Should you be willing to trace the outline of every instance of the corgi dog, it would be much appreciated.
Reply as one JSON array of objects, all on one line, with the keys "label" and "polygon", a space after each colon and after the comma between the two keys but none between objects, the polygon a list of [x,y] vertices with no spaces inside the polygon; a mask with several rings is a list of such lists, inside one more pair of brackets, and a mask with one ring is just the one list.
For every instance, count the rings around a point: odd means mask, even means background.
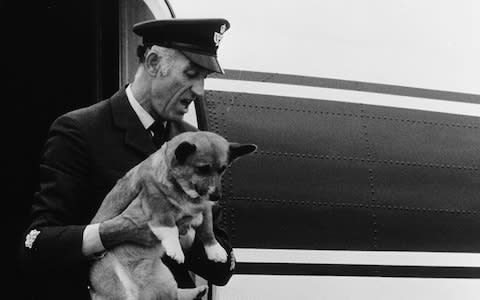
[{"label": "corgi dog", "polygon": [[219,135],[211,132],[200,131],[182,133],[165,143],[161,148],[131,170],[119,180],[103,201],[91,223],[98,223],[112,218],[118,215],[134,200],[138,198],[141,202],[140,208],[151,218],[148,225],[160,242],[151,248],[128,243],[120,245],[107,251],[103,257],[94,261],[90,273],[91,293],[92,299],[130,299],[134,300],[159,299],[198,299],[207,293],[207,285],[191,289],[179,289],[173,276],[160,258],[165,254],[181,264],[185,258],[179,238],[179,225],[191,233],[193,228],[204,246],[208,259],[217,262],[227,262],[227,253],[214,237],[212,219],[212,207],[221,195],[221,178],[225,171],[235,160],[256,150],[256,145],[231,143]]}]

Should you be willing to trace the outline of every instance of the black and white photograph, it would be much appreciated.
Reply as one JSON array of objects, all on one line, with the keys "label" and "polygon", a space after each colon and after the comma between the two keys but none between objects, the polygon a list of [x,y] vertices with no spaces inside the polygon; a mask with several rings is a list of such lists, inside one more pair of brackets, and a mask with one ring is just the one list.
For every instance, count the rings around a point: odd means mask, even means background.
[{"label": "black and white photograph", "polygon": [[260,0],[109,0],[62,1],[58,0],[0,0],[2,39],[0,51],[3,112],[4,227],[6,251],[5,288],[0,298],[26,300],[425,300],[480,300],[480,1],[470,0],[443,1],[425,0],[308,0],[286,1]]}]

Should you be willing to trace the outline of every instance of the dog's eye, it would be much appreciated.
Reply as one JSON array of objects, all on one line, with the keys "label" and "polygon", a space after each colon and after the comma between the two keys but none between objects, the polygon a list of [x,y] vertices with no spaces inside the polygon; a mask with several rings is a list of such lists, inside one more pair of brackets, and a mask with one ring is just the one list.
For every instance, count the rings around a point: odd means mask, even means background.
[{"label": "dog's eye", "polygon": [[206,174],[210,173],[211,169],[210,165],[204,165],[202,166],[197,166],[196,168],[196,172],[200,174]]}]

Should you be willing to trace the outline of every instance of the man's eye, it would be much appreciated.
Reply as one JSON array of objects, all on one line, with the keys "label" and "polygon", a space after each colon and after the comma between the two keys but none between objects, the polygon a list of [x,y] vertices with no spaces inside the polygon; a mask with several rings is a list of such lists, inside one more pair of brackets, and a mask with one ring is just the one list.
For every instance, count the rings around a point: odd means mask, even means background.
[{"label": "man's eye", "polygon": [[196,71],[194,70],[190,70],[186,72],[185,72],[188,77],[190,78],[194,78],[198,76],[200,74]]}]

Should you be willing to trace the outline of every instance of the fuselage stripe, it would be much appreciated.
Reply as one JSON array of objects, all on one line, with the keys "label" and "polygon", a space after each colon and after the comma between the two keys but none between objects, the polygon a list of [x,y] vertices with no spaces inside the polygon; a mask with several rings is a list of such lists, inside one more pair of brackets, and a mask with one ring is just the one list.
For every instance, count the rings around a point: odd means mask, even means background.
[{"label": "fuselage stripe", "polygon": [[226,79],[240,81],[246,81],[265,82],[296,85],[337,89],[394,95],[433,99],[475,103],[480,104],[480,95],[476,94],[412,87],[396,85],[377,83],[318,77],[305,76],[290,74],[272,73],[238,70],[231,70],[225,70],[225,75],[213,74],[210,76],[213,78]]},{"label": "fuselage stripe", "polygon": [[208,78],[205,83],[205,90],[274,96],[281,97],[287,97],[318,100],[360,104],[409,109],[442,113],[470,116],[480,117],[480,103],[475,103],[445,100],[431,99],[420,97],[404,96],[362,91],[355,91],[343,89],[329,88],[288,84],[239,80],[233,80],[213,78]]},{"label": "fuselage stripe", "polygon": [[249,248],[235,248],[234,251],[237,261],[241,263],[276,263],[299,264],[328,264],[351,265],[379,265],[398,266],[463,267],[480,267],[480,253],[439,252],[390,251],[361,251],[339,250],[314,250],[292,249],[271,249]]}]

